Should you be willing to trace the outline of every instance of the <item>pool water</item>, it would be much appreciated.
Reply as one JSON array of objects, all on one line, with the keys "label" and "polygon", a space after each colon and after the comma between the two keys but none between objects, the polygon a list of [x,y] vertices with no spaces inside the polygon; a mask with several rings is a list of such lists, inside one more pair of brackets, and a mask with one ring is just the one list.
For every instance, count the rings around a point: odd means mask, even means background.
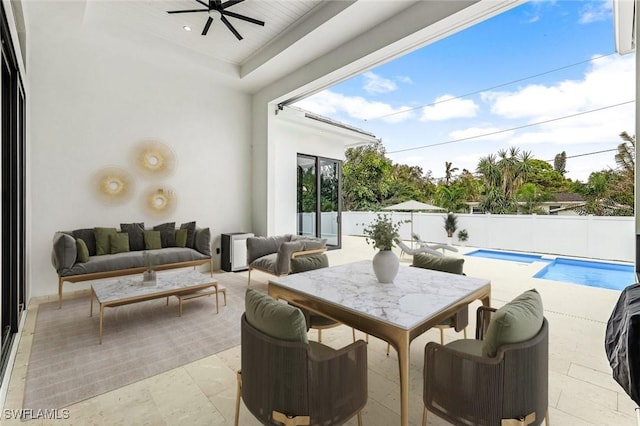
[{"label": "pool water", "polygon": [[464,255],[525,263],[546,262],[546,266],[532,277],[536,278],[566,282],[607,289],[620,290],[636,282],[634,267],[630,264],[620,264],[563,258],[551,259],[545,258],[540,255],[479,249]]},{"label": "pool water", "polygon": [[534,277],[543,279],[570,282],[595,287],[617,290],[621,290],[630,285],[636,282],[634,268],[632,265],[628,265],[558,258],[538,272]]}]

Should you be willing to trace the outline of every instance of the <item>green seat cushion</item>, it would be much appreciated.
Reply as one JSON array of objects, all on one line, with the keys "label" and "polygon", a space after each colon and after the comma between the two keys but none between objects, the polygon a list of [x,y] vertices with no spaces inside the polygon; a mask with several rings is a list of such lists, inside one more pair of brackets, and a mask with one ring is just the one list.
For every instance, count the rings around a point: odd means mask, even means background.
[{"label": "green seat cushion", "polygon": [[94,229],[96,244],[96,254],[101,255],[110,254],[111,251],[110,246],[110,235],[116,234],[117,232],[116,228],[96,227]]},{"label": "green seat cushion", "polygon": [[290,273],[297,273],[304,272],[321,268],[329,267],[328,257],[323,253],[321,254],[299,256],[292,259],[290,265]]},{"label": "green seat cushion", "polygon": [[176,247],[180,247],[182,248],[187,247],[188,235],[188,230],[186,229],[180,229],[176,231],[175,239],[176,243]]},{"label": "green seat cushion", "polygon": [[472,355],[479,356],[484,356],[482,351],[483,347],[483,341],[474,339],[460,339],[451,342],[446,345],[447,347],[455,350],[461,352]]},{"label": "green seat cushion", "polygon": [[296,342],[308,343],[306,323],[304,316],[298,308],[282,303],[263,293],[257,290],[249,288],[246,292],[245,297],[245,312],[247,320],[252,326],[265,334],[277,339]]},{"label": "green seat cushion", "polygon": [[492,316],[485,337],[482,351],[484,356],[494,357],[499,347],[505,344],[517,343],[526,341],[536,336],[542,326],[543,320],[543,309],[541,297],[534,288],[523,293],[497,310]]},{"label": "green seat cushion", "polygon": [[463,269],[464,259],[448,256],[436,256],[425,253],[420,253],[413,256],[413,266],[416,267],[457,274],[463,274]]},{"label": "green seat cushion", "polygon": [[129,252],[129,234],[126,232],[121,232],[110,235],[110,253],[113,254],[121,253],[125,252]]},{"label": "green seat cushion", "polygon": [[161,235],[160,231],[144,231],[144,237],[145,249],[148,250],[154,249],[158,249],[162,248],[161,241]]},{"label": "green seat cushion", "polygon": [[89,253],[88,248],[84,240],[82,239],[77,239],[76,241],[77,255],[77,261],[81,263],[86,263],[89,259]]}]

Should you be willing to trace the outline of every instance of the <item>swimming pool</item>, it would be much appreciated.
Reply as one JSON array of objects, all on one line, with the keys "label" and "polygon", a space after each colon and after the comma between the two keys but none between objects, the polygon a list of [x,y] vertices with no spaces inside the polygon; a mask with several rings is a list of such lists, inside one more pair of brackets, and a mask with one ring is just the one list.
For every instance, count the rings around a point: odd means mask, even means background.
[{"label": "swimming pool", "polygon": [[636,282],[634,267],[630,264],[620,264],[563,258],[549,259],[540,255],[479,249],[466,254],[464,256],[479,257],[525,263],[544,262],[548,264],[532,277],[536,278],[567,282],[594,287],[617,290],[621,290]]}]

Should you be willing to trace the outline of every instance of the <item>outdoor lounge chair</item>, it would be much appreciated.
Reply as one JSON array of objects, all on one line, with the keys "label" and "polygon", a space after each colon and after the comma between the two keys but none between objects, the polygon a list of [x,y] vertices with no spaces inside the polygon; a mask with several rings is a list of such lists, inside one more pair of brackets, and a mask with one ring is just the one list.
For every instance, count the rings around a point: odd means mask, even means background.
[{"label": "outdoor lounge chair", "polygon": [[417,243],[419,247],[427,247],[435,250],[438,249],[442,249],[443,253],[446,249],[447,250],[454,252],[458,252],[458,249],[450,245],[441,243],[434,244],[430,244],[422,240],[421,239],[419,235],[415,233],[410,234],[412,235],[413,240]]},{"label": "outdoor lounge chair", "polygon": [[430,247],[425,246],[421,246],[413,249],[408,246],[399,240],[395,240],[396,245],[401,249],[401,253],[400,258],[405,253],[413,256],[420,253],[426,253],[431,254],[437,256],[443,256],[443,254],[434,249]]}]

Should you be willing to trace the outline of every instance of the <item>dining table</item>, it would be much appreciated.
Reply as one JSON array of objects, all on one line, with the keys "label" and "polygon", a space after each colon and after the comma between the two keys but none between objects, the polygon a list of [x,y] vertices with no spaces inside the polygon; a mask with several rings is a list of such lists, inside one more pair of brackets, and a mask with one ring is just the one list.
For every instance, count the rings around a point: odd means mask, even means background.
[{"label": "dining table", "polygon": [[371,260],[362,260],[269,279],[268,292],[272,297],[286,301],[317,313],[390,343],[396,350],[398,355],[400,394],[400,425],[405,426],[409,425],[409,387],[410,345],[411,341],[478,299],[485,306],[490,306],[491,280],[402,265],[392,283],[379,283],[374,273]]}]

